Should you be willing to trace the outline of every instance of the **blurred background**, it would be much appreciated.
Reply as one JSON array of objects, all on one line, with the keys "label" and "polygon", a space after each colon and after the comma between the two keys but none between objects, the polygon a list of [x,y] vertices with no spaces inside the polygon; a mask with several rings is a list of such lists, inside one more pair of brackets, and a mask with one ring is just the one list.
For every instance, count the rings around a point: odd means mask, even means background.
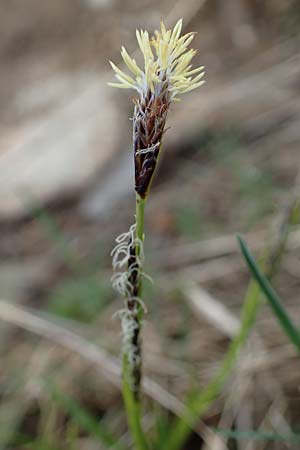
[{"label": "blurred background", "polygon": [[[145,425],[154,428],[154,410],[162,420],[178,413],[179,402],[193,386],[202,387],[214,375],[239,324],[239,316],[249,278],[235,240],[235,232],[243,232],[254,252],[260,250],[276,214],[288,200],[300,165],[300,5],[298,0],[138,0],[0,0],[0,330],[0,449],[91,450],[111,448],[97,423],[121,437],[124,448],[130,448],[119,386],[120,322],[112,317],[121,307],[121,301],[111,289],[111,250],[116,236],[129,228],[134,219],[133,165],[131,147],[132,92],[114,90],[105,84],[113,78],[108,59],[120,64],[119,50],[123,44],[131,54],[136,50],[135,28],[154,30],[162,17],[169,28],[182,16],[185,32],[197,31],[192,47],[198,49],[194,64],[206,66],[206,85],[172,105],[159,169],[153,185],[146,213],[146,270],[155,282],[145,284],[145,300],[149,309],[144,328],[144,365],[147,384]],[[221,395],[183,449],[230,450],[298,449],[300,441],[299,359],[267,307],[260,312],[255,331]],[[296,228],[274,285],[282,295],[289,310],[299,322],[300,238]],[[223,428],[223,434],[211,430]]]}]

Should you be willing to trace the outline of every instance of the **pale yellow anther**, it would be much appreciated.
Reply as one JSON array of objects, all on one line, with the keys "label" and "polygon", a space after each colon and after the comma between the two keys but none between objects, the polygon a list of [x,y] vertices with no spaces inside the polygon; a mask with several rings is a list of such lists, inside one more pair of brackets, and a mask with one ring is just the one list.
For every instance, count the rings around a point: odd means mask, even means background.
[{"label": "pale yellow anther", "polygon": [[137,65],[135,60],[129,56],[129,55],[124,47],[122,47],[121,55],[125,63],[131,72],[133,72],[137,77],[142,72],[140,68]]},{"label": "pale yellow anther", "polygon": [[155,95],[160,95],[162,87],[169,90],[172,99],[175,99],[176,95],[184,93],[194,89],[202,85],[204,81],[200,81],[204,74],[203,67],[192,69],[191,61],[197,52],[192,49],[187,49],[194,37],[195,33],[187,33],[186,35],[180,36],[182,29],[182,18],[176,24],[172,30],[167,30],[162,20],[160,30],[156,30],[150,39],[148,32],[143,30],[136,30],[136,36],[138,44],[144,59],[144,69],[140,68],[134,59],[129,55],[124,47],[122,47],[121,55],[124,62],[133,76],[128,75],[117,67],[114,63],[110,63],[117,79],[121,83],[108,83],[112,86],[122,88],[128,88],[137,90],[141,96],[146,95],[149,90]]}]

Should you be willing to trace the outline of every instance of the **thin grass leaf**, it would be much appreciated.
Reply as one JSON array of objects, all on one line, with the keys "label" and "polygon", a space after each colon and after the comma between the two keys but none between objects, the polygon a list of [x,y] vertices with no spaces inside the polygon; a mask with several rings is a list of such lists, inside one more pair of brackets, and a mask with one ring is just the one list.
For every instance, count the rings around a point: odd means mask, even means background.
[{"label": "thin grass leaf", "polygon": [[203,416],[210,406],[220,393],[224,384],[229,376],[235,364],[241,349],[246,341],[250,331],[255,322],[258,311],[261,304],[260,299],[260,288],[253,280],[249,285],[242,310],[241,325],[239,332],[232,341],[225,356],[221,366],[215,377],[210,382],[203,391],[195,391],[192,396],[188,396],[186,403],[186,414],[182,417],[178,417],[169,428],[167,439],[158,448],[161,450],[180,450],[187,439],[193,428]]},{"label": "thin grass leaf", "polygon": [[155,444],[155,448],[159,449],[162,448],[164,443],[166,442],[171,425],[169,419],[168,412],[164,410],[158,406],[154,404],[154,409],[155,427],[156,435]]},{"label": "thin grass leaf", "polygon": [[125,448],[119,441],[119,440],[108,431],[106,425],[97,420],[84,408],[76,401],[72,398],[63,393],[55,387],[51,386],[50,388],[53,399],[70,415],[76,424],[89,434],[97,439],[106,446],[104,447],[111,450],[124,450]]},{"label": "thin grass leaf", "polygon": [[252,275],[259,285],[262,291],[265,295],[274,313],[277,317],[282,327],[292,343],[294,344],[298,351],[300,351],[300,335],[297,329],[290,318],[279,297],[276,293],[267,279],[261,271],[256,263],[247,246],[244,240],[239,236],[237,236],[238,241],[243,255],[251,272]]}]

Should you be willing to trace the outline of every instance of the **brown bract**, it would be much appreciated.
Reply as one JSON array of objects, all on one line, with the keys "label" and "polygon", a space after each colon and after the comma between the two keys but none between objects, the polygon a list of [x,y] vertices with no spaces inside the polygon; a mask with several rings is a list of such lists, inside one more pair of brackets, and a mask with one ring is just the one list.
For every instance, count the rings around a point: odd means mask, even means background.
[{"label": "brown bract", "polygon": [[133,140],[135,169],[135,190],[140,197],[145,198],[149,189],[152,180],[161,146],[162,137],[164,132],[167,116],[170,104],[170,95],[165,81],[165,88],[162,89],[160,95],[156,96],[149,91],[145,98],[134,99],[135,106],[133,120]]}]

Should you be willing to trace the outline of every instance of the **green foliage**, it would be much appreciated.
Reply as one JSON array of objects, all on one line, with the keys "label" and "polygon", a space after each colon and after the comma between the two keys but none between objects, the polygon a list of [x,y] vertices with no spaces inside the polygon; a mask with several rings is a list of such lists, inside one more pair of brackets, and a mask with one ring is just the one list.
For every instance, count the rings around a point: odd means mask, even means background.
[{"label": "green foliage", "polygon": [[188,437],[193,427],[200,419],[220,393],[223,386],[234,366],[240,351],[246,340],[252,327],[255,322],[260,303],[259,295],[260,291],[256,283],[250,283],[243,306],[240,331],[232,341],[225,356],[222,364],[217,374],[203,391],[193,392],[186,400],[185,404],[186,408],[186,412],[185,416],[177,418],[170,428],[166,442],[160,448],[160,450],[180,450]]},{"label": "green foliage", "polygon": [[72,398],[61,391],[53,385],[49,384],[49,386],[53,401],[63,409],[79,427],[91,436],[95,438],[105,446],[105,448],[113,450],[124,450],[124,446],[120,443],[118,439],[112,435],[104,424],[89,413],[85,408]]},{"label": "green foliage", "polygon": [[249,268],[252,275],[259,285],[262,291],[265,295],[275,315],[278,319],[283,329],[290,340],[294,344],[298,351],[300,351],[300,333],[292,321],[282,303],[282,302],[272,287],[267,279],[261,271],[258,266],[250,252],[246,244],[242,238],[239,235],[238,238],[241,250]]},{"label": "green foliage", "polygon": [[272,175],[269,171],[252,167],[240,165],[237,169],[235,175],[237,186],[237,194],[242,205],[246,205],[243,209],[243,221],[247,227],[252,226],[268,214],[273,211],[273,198],[276,188],[274,184]]},{"label": "green foliage", "polygon": [[283,11],[280,17],[280,24],[287,36],[295,38],[295,37],[299,36],[300,24],[300,13],[299,4],[298,0],[293,0],[295,1],[286,2],[286,6]]},{"label": "green foliage", "polygon": [[76,251],[73,250],[53,215],[48,212],[45,208],[36,208],[33,213],[35,218],[39,223],[41,227],[44,231],[49,240],[57,247],[63,259],[74,272],[83,272],[86,268]]},{"label": "green foliage", "polygon": [[64,317],[85,322],[92,322],[97,316],[112,297],[112,289],[109,281],[100,279],[97,275],[87,275],[85,276],[68,278],[60,283],[51,293],[48,300],[48,310],[53,313]]},{"label": "green foliage", "polygon": [[175,215],[175,222],[176,228],[179,234],[185,237],[193,239],[199,239],[201,233],[202,223],[200,209],[196,205],[190,204],[177,208]]},{"label": "green foliage", "polygon": [[275,183],[271,171],[266,167],[254,167],[251,161],[250,155],[245,150],[239,130],[235,126],[225,128],[221,129],[217,132],[206,132],[205,137],[202,138],[202,144],[198,143],[202,153],[206,153],[213,161],[217,167],[227,174],[226,177],[230,182],[230,187],[235,192],[235,208],[234,212],[238,217],[242,219],[242,225],[248,227],[255,225],[261,219],[273,211],[274,198],[274,194],[278,188]]},{"label": "green foliage", "polygon": [[250,198],[254,196],[260,195],[264,192],[270,193],[274,187],[272,174],[266,170],[260,169],[256,167],[249,167],[241,167],[237,174],[237,176],[239,183],[239,191],[240,195]]},{"label": "green foliage", "polygon": [[55,218],[45,209],[36,209],[34,214],[39,223],[49,239],[58,249],[62,257],[74,275],[63,279],[51,292],[48,299],[48,310],[57,315],[67,318],[84,322],[92,322],[97,316],[112,297],[112,289],[109,280],[102,279],[89,268],[81,259],[77,252],[73,250]]},{"label": "green foliage", "polygon": [[224,163],[231,174],[237,197],[236,202],[238,213],[242,218],[244,225],[248,227],[255,225],[260,220],[268,214],[273,211],[273,197],[277,187],[274,182],[272,172],[266,167],[255,167],[249,160],[249,156],[244,150],[239,133],[233,129],[229,129],[226,133],[217,140],[214,145],[215,147],[214,153],[219,155],[219,159],[224,166]]},{"label": "green foliage", "polygon": [[128,426],[131,432],[135,448],[135,450],[149,450],[147,439],[143,429],[141,421],[142,421],[141,404],[139,393],[134,392],[132,385],[132,380],[131,369],[129,365],[127,356],[125,353],[123,357],[122,376],[123,380],[122,387],[123,398],[126,410],[126,414],[127,418]]},{"label": "green foliage", "polygon": [[291,218],[291,225],[300,225],[300,198],[295,206],[292,211]]},{"label": "green foliage", "polygon": [[167,412],[162,410],[161,408],[157,407],[155,415],[155,420],[156,442],[156,447],[154,448],[160,449],[167,440],[168,439],[168,435],[170,428],[170,419],[167,414]]},{"label": "green foliage", "polygon": [[59,427],[59,418],[60,412],[57,404],[52,402],[44,401],[41,405],[39,422],[37,436],[35,440],[31,443],[26,445],[30,448],[45,450],[62,450],[63,446],[62,445]]}]

